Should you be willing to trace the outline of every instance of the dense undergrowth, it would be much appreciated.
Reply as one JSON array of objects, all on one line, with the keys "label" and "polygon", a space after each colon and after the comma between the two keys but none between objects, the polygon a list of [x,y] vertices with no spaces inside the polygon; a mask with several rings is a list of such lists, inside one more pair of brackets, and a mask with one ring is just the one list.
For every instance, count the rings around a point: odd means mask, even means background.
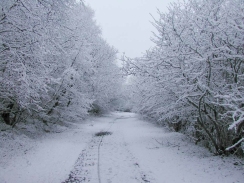
[{"label": "dense undergrowth", "polygon": [[170,5],[167,13],[163,13],[159,11],[159,19],[154,18],[153,24],[157,31],[152,39],[155,44],[155,46],[146,52],[143,57],[135,58],[130,58],[124,57],[124,69],[127,74],[131,75],[129,84],[133,91],[131,94],[131,100],[134,105],[133,110],[145,116],[152,118],[161,124],[166,125],[177,131],[184,133],[192,137],[196,143],[202,143],[213,152],[218,155],[225,154],[235,154],[243,157],[244,143],[244,51],[243,43],[244,37],[244,2],[240,0],[189,0],[184,2],[173,3]]}]

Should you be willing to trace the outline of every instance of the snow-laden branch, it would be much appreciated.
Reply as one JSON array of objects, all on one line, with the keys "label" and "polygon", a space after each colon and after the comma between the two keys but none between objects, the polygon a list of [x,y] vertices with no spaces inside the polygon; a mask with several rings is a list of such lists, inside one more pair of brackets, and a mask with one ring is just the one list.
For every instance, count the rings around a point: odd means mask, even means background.
[{"label": "snow-laden branch", "polygon": [[243,142],[244,142],[244,138],[241,139],[237,142],[231,146],[227,148],[226,147],[226,151],[230,151],[231,150]]}]

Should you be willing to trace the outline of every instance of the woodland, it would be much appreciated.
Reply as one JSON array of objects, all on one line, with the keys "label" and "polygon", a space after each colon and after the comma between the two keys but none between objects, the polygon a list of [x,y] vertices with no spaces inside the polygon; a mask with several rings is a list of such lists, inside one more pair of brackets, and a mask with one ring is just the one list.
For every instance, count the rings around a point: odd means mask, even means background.
[{"label": "woodland", "polygon": [[158,10],[160,18],[156,19],[152,22],[157,31],[151,39],[156,45],[145,52],[144,56],[136,58],[123,57],[125,71],[130,77],[130,85],[132,89],[130,96],[134,104],[134,110],[139,113],[156,121],[160,124],[168,126],[189,136],[196,144],[200,143],[206,147],[212,152],[219,155],[232,153],[242,155],[243,157],[244,141],[244,68],[243,64],[244,44],[244,1],[240,0],[189,0],[184,2],[170,4],[168,13],[163,13]]},{"label": "woodland", "polygon": [[203,145],[216,155],[224,155],[234,154],[243,157],[244,141],[244,0],[189,0],[170,4],[167,13],[158,10],[159,18],[152,19],[152,24],[156,29],[151,38],[155,46],[149,49],[140,57],[130,58],[125,55],[121,58],[123,67],[119,67],[117,63],[117,50],[106,42],[102,37],[101,30],[94,20],[94,11],[81,1],[71,0],[0,0],[0,124],[13,128],[21,124],[38,126],[38,129],[43,129],[47,126],[60,125],[69,122],[81,121],[91,114],[100,114],[115,110],[133,111],[164,126],[185,134],[197,144]]},{"label": "woodland", "polygon": [[89,112],[96,112],[102,108],[104,112],[112,109],[113,103],[116,98],[121,86],[122,80],[120,69],[115,63],[117,50],[110,46],[101,36],[101,31],[93,19],[94,13],[91,9],[82,3],[78,3],[74,0],[36,0],[32,1],[22,0],[1,0],[0,25],[0,38],[1,42],[0,47],[1,68],[0,73],[0,109],[3,122],[13,127],[18,123],[24,122],[29,119],[37,119],[45,124],[54,123],[67,120],[71,121],[77,118],[83,119]]}]

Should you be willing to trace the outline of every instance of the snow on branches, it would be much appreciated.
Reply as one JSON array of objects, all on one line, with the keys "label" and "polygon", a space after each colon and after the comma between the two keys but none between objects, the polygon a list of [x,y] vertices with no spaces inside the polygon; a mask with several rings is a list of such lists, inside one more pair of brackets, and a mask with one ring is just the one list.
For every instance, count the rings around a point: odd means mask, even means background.
[{"label": "snow on branches", "polygon": [[[134,75],[132,82],[136,85],[133,98],[136,104],[135,110],[143,114],[154,118],[160,122],[171,124],[172,123],[179,125],[179,129],[187,133],[191,133],[196,139],[208,141],[212,144],[209,148],[218,154],[222,154],[228,146],[232,145],[232,139],[243,137],[244,115],[243,81],[244,67],[243,63],[244,59],[244,36],[243,32],[244,28],[244,5],[242,0],[190,0],[182,2],[173,3],[169,6],[167,14],[159,11],[159,20],[154,20],[153,24],[157,31],[152,39],[155,44],[155,47],[147,51],[143,57],[133,59],[129,58],[125,59],[125,69],[127,73]],[[236,129],[236,134],[231,132],[230,129]]]},{"label": "snow on branches", "polygon": [[[116,58],[116,51],[105,42],[101,37],[101,31],[93,19],[94,12],[90,8],[85,6],[84,3],[73,0],[48,0],[44,1],[36,0],[2,0],[0,3],[0,106],[0,112],[3,122],[13,126],[18,122],[28,117],[38,117],[44,121],[63,120],[71,120],[78,116],[83,117],[87,114],[92,104],[96,100],[103,101],[101,107],[109,108],[108,104],[115,98],[120,79],[119,70],[114,62]],[[114,86],[112,83],[118,83]]]}]

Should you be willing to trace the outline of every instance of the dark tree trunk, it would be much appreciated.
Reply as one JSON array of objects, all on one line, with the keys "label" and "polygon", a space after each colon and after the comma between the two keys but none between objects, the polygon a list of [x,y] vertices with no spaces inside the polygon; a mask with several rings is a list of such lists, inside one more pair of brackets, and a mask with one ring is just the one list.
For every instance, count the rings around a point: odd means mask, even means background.
[{"label": "dark tree trunk", "polygon": [[10,110],[1,114],[3,115],[1,115],[4,121],[7,125],[11,125],[11,120],[10,115],[11,111],[14,106],[14,104],[10,104],[6,107]]}]

